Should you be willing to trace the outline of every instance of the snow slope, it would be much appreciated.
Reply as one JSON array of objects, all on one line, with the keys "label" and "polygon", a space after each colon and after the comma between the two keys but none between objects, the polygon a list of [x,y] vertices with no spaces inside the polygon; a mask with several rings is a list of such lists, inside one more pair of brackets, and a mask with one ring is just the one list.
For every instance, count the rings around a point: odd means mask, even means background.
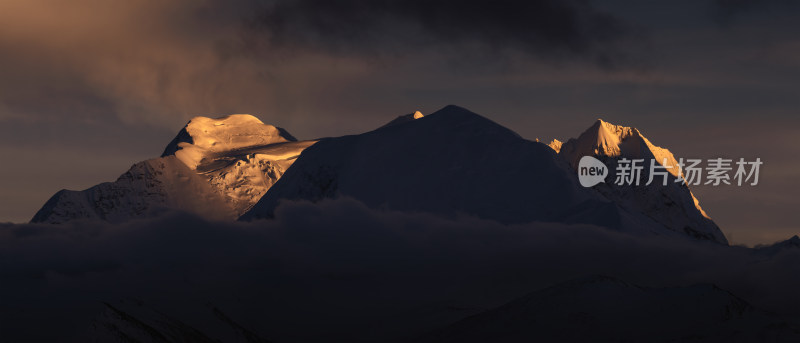
[{"label": "snow slope", "polygon": [[795,342],[800,340],[800,326],[797,322],[771,316],[758,310],[729,292],[710,284],[670,288],[648,288],[635,285],[610,277],[596,276],[570,281],[534,292],[494,309],[464,319],[427,337],[429,342],[532,342],[536,341],[559,342],[744,342],[766,341],[775,342]]},{"label": "snow slope", "polygon": [[54,195],[33,218],[32,222],[60,223],[78,219],[99,219],[116,222],[155,215],[166,210],[180,210],[194,213],[206,218],[231,220],[237,218],[249,209],[277,180],[294,161],[303,149],[315,142],[311,141],[298,142],[283,129],[264,124],[255,117],[248,115],[232,115],[216,119],[195,116],[166,148],[161,157],[138,163],[114,182],[103,183],[83,191],[62,190]]},{"label": "snow slope", "polygon": [[77,219],[100,219],[112,222],[119,222],[139,217],[154,216],[168,209],[177,209],[187,211],[213,219],[221,219],[229,217],[232,211],[222,196],[213,189],[204,178],[193,171],[172,155],[164,158],[153,159],[137,163],[115,181],[102,183],[83,191],[60,190],[33,217],[32,222],[61,223]]},{"label": "snow slope", "polygon": [[[592,187],[604,196],[630,211],[644,214],[672,231],[685,233],[700,239],[706,239],[727,244],[726,238],[718,227],[703,210],[685,182],[674,182],[679,174],[678,162],[669,150],[654,145],[635,128],[614,125],[599,119],[576,139],[569,139],[566,143],[550,146],[577,171],[579,159],[584,156],[593,156],[604,162],[610,170],[605,182]],[[615,185],[617,163],[621,158],[645,160],[639,186]],[[649,163],[652,158],[660,165],[666,159],[669,173],[667,186],[663,186],[661,176],[656,176],[651,185],[645,185],[650,176]]]}]

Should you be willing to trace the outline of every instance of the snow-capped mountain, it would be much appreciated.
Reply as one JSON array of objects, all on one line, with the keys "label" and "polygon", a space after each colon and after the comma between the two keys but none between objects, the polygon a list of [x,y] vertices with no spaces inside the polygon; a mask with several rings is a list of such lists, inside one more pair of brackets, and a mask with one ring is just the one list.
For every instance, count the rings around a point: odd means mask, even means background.
[{"label": "snow-capped mountain", "polygon": [[373,131],[358,135],[299,142],[284,130],[264,123],[251,115],[231,115],[217,119],[194,117],[167,146],[161,157],[138,163],[114,182],[103,183],[83,191],[63,190],[55,194],[33,218],[33,222],[59,223],[77,219],[99,219],[114,222],[155,215],[166,210],[183,210],[211,219],[251,219],[271,217],[279,201],[297,199],[314,201],[341,196],[352,197],[374,208],[435,213],[446,216],[466,215],[508,223],[539,221],[592,224],[626,232],[692,237],[727,243],[721,232],[702,210],[685,184],[672,182],[667,186],[620,187],[608,182],[589,189],[580,186],[574,169],[579,158],[586,155],[598,156],[612,169],[618,158],[667,158],[670,165],[677,165],[671,153],[652,144],[636,130],[599,121],[579,137],[562,144],[555,140],[548,145],[524,139],[512,131],[468,110],[455,106],[449,106],[428,116],[417,112],[399,117]]},{"label": "snow-capped mountain", "polygon": [[98,219],[115,222],[155,215],[166,210],[183,210],[211,219],[235,219],[248,210],[277,180],[303,150],[315,141],[298,141],[284,130],[264,123],[250,115],[230,115],[216,119],[196,116],[184,127],[167,147],[161,157],[137,163],[115,181],[100,184],[83,191],[62,190],[55,194],[33,218],[31,222],[59,223],[79,219]]},{"label": "snow-capped mountain", "polygon": [[800,325],[796,322],[768,315],[727,291],[711,284],[669,288],[646,288],[606,276],[594,276],[570,281],[530,293],[497,308],[466,318],[428,336],[426,341],[435,342],[525,342],[532,341],[577,342],[748,342],[760,341],[779,342],[794,342],[800,339]]},{"label": "snow-capped mountain", "polygon": [[597,192],[579,185],[576,174],[565,161],[546,145],[524,139],[512,131],[468,110],[455,106],[449,106],[428,116],[404,117],[376,130],[363,134],[322,140],[305,151],[293,166],[248,213],[242,216],[242,220],[272,217],[279,202],[285,200],[304,200],[317,201],[325,198],[352,197],[373,208],[432,213],[448,216],[468,215],[508,223],[543,221],[592,224],[626,232],[679,236],[686,236],[683,232],[672,232],[652,219],[657,216],[641,212],[639,208],[624,208]]},{"label": "snow-capped mountain", "polygon": [[[599,119],[576,139],[569,139],[565,144],[555,140],[549,145],[577,171],[579,159],[584,156],[593,156],[599,159],[608,167],[609,173],[605,183],[600,183],[592,188],[610,200],[629,211],[644,214],[672,231],[684,233],[697,238],[711,240],[727,244],[726,238],[718,227],[703,210],[685,182],[675,182],[681,170],[673,154],[668,150],[654,145],[635,128],[614,125]],[[645,163],[641,173],[641,182],[637,185],[619,185],[615,183],[615,173],[619,160],[624,158],[631,159],[644,159]],[[666,159],[667,185],[663,185],[662,178],[656,174],[653,182],[648,185],[651,159],[661,166]]]}]

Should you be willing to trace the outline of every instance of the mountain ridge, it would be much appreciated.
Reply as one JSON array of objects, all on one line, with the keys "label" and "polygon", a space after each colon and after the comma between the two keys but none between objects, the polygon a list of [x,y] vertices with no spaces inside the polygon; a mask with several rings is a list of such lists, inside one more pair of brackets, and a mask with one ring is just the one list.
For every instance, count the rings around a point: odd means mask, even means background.
[{"label": "mountain ridge", "polygon": [[[209,219],[232,219],[249,220],[270,217],[281,200],[317,200],[342,196],[352,197],[374,208],[435,213],[446,216],[470,215],[506,223],[520,223],[532,220],[592,224],[620,231],[684,236],[728,243],[711,219],[700,220],[706,213],[688,199],[696,200],[685,185],[671,185],[664,190],[615,188],[604,183],[588,190],[578,185],[574,162],[584,153],[604,158],[609,165],[617,158],[629,156],[667,156],[673,160],[671,153],[650,143],[637,129],[613,125],[599,119],[583,134],[562,144],[555,140],[548,145],[524,139],[519,134],[485,117],[455,105],[449,105],[429,115],[416,112],[401,116],[374,130],[360,134],[299,142],[284,129],[266,124],[251,115],[230,115],[217,118],[196,117],[189,121],[166,147],[161,157],[146,161],[154,170],[130,169],[128,178],[147,182],[130,182],[123,179],[99,185],[81,192],[63,190],[54,195],[31,221],[56,223],[83,218],[123,221],[172,209],[185,210]],[[195,185],[172,189],[162,185],[182,182]],[[200,204],[189,198],[207,199],[208,204]],[[178,160],[183,166],[163,162]],[[172,174],[181,176],[181,180],[172,180]],[[679,210],[669,208],[674,202]]]}]

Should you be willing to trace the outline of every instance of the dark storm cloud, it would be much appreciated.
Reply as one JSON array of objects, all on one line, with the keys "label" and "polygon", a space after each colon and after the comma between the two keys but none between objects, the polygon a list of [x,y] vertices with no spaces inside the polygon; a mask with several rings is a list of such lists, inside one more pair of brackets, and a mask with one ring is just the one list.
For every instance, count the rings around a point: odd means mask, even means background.
[{"label": "dark storm cloud", "polygon": [[98,223],[75,223],[58,226],[36,225],[7,225],[0,227],[0,280],[3,284],[0,330],[7,339],[65,339],[86,332],[92,319],[104,310],[101,302],[117,303],[121,299],[135,299],[197,327],[203,328],[202,308],[209,303],[268,338],[278,341],[317,340],[357,341],[353,334],[369,341],[381,341],[443,325],[480,310],[498,305],[543,286],[586,275],[605,274],[643,285],[668,286],[713,282],[762,308],[782,312],[797,310],[800,301],[795,292],[800,282],[800,251],[790,249],[769,257],[754,258],[748,249],[656,237],[637,238],[590,226],[537,223],[509,226],[473,218],[449,220],[427,215],[372,210],[353,200],[343,199],[318,203],[287,203],[278,208],[276,220],[247,223],[215,223],[180,214],[114,226]]},{"label": "dark storm cloud", "polygon": [[[597,10],[585,1],[409,1],[320,1],[312,0],[265,2],[251,1],[144,1],[113,5],[97,0],[79,0],[68,4],[52,0],[0,4],[0,51],[0,120],[100,121],[172,127],[194,115],[205,113],[255,113],[290,106],[292,101],[326,86],[332,65],[338,55],[360,59],[376,52],[389,57],[402,52],[402,58],[422,59],[420,49],[432,50],[458,61],[491,61],[509,50],[549,58],[588,61],[607,67],[625,65],[632,31],[625,21]],[[310,48],[323,50],[283,60],[284,52]],[[361,61],[345,67],[357,70],[366,69]],[[476,44],[482,53],[473,53]]]},{"label": "dark storm cloud", "polygon": [[[277,46],[303,46],[325,49],[347,54],[356,51],[405,56],[416,53],[420,49],[443,49],[477,47],[497,55],[512,50],[552,59],[568,58],[593,61],[604,67],[611,67],[627,58],[629,39],[642,37],[635,34],[631,24],[614,15],[597,10],[587,1],[519,0],[482,1],[478,0],[457,1],[443,0],[354,0],[336,1],[314,0],[278,1],[264,8],[253,24],[253,28],[266,29],[270,42]],[[462,60],[470,51],[466,50],[459,50]]]}]

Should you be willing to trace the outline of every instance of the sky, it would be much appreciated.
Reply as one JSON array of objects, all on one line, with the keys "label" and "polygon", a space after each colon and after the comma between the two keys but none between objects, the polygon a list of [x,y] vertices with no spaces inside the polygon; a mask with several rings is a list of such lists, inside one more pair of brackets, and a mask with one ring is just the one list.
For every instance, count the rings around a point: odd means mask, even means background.
[{"label": "sky", "polygon": [[800,45],[798,21],[800,6],[786,0],[718,0],[654,2],[604,1],[345,0],[199,1],[194,0],[117,2],[97,0],[59,1],[55,0],[11,1],[0,1],[0,151],[0,221],[25,222],[59,189],[83,189],[103,181],[112,181],[135,162],[158,156],[190,117],[250,113],[304,140],[370,131],[399,115],[419,110],[428,114],[448,104],[460,105],[508,127],[528,139],[576,138],[598,118],[617,124],[636,127],[655,144],[669,149],[678,157],[707,159],[721,157],[764,161],[758,186],[694,187],[695,196],[732,243],[752,245],[782,240],[800,233],[798,212],[800,133]]}]

